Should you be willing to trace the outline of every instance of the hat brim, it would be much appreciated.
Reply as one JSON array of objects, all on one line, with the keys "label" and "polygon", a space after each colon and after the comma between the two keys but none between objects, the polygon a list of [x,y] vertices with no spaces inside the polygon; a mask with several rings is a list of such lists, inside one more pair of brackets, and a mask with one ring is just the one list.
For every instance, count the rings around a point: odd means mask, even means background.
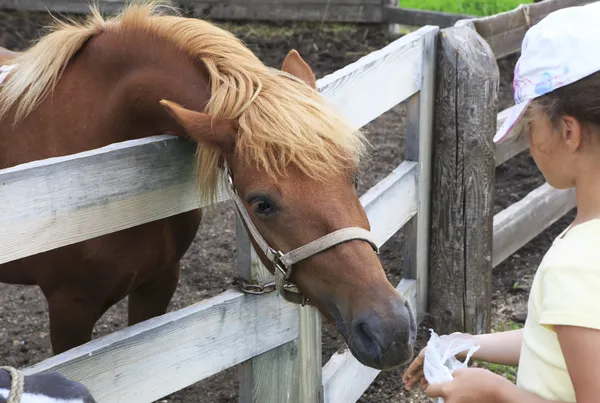
[{"label": "hat brim", "polygon": [[523,129],[523,122],[522,118],[531,102],[531,100],[528,100],[512,107],[508,115],[495,135],[493,139],[493,143],[508,143],[514,141],[521,133]]}]

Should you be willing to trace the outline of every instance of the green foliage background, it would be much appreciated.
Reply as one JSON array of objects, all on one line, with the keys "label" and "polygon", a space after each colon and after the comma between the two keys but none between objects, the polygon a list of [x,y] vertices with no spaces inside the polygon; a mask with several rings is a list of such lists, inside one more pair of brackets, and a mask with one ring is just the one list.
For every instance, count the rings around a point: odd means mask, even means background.
[{"label": "green foliage background", "polygon": [[530,0],[456,0],[399,0],[399,6],[406,8],[410,8],[461,14],[480,16],[484,16],[491,15],[511,10],[515,8],[520,4],[528,4],[534,2]]}]

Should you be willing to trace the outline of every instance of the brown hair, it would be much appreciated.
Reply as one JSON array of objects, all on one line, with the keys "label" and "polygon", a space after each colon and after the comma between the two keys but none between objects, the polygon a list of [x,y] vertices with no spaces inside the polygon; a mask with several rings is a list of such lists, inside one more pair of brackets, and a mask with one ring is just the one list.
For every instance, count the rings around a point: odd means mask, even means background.
[{"label": "brown hair", "polygon": [[596,127],[600,127],[600,72],[597,72],[566,86],[558,88],[551,92],[537,98],[532,102],[532,106],[545,114],[550,120],[554,127],[560,127],[560,120],[563,115],[570,115],[580,121],[583,125]]}]

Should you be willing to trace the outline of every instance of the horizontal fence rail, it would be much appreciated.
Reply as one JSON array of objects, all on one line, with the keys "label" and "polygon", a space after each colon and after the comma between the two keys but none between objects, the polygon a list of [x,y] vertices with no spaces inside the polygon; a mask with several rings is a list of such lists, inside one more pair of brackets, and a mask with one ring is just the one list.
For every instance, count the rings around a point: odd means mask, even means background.
[{"label": "horizontal fence rail", "polygon": [[[381,23],[404,24],[418,27],[432,25],[442,28],[453,25],[458,20],[472,17],[467,15],[403,8],[388,5],[382,0],[230,0],[225,2],[221,0],[172,0],[167,3],[173,6],[184,5],[195,17],[219,20],[289,20],[367,23]],[[0,0],[0,9],[40,12],[50,11],[60,13],[87,13],[89,9],[89,2],[80,0]],[[101,11],[107,13],[119,12],[127,2],[126,0],[101,0],[97,2]]]},{"label": "horizontal fence rail", "polygon": [[460,14],[414,9],[410,9],[401,7],[386,5],[383,10],[383,20],[388,23],[393,24],[401,24],[409,26],[416,26],[418,27],[428,25],[438,26],[440,28],[450,27],[457,23],[460,20],[472,18],[472,16]]},{"label": "horizontal fence rail", "polygon": [[258,297],[242,294],[236,290],[229,290],[217,296],[190,306],[120,330],[48,359],[24,370],[25,374],[57,372],[86,385],[98,403],[152,402],[298,337],[298,318],[297,309],[294,305],[286,303],[274,293]]},{"label": "horizontal fence rail", "polygon": [[[0,9],[25,11],[36,12],[45,12],[49,11],[53,13],[85,13],[89,12],[91,1],[79,0],[0,0]],[[99,5],[99,9],[103,12],[108,13],[115,13],[120,11],[130,1],[126,0],[100,0],[95,2]],[[178,5],[176,1],[170,1],[165,4]]]},{"label": "horizontal fence rail", "polygon": [[[494,157],[496,166],[500,165],[528,148],[528,138],[526,133],[520,133],[517,140],[507,143],[495,144]],[[500,128],[515,106],[514,105],[500,112],[497,116],[497,128]]]},{"label": "horizontal fence rail", "polygon": [[492,266],[495,267],[534,238],[575,207],[575,194],[574,189],[558,190],[545,183],[531,192],[524,198],[510,206],[494,216],[494,241]]},{"label": "horizontal fence rail", "polygon": [[331,0],[325,1],[317,0],[230,0],[225,2],[220,0],[198,0],[185,3],[192,5],[194,16],[218,20],[275,20],[344,22],[367,23],[376,23],[382,21],[382,11],[381,0]]},{"label": "horizontal fence rail", "polygon": [[497,59],[499,59],[519,51],[526,32],[531,26],[536,24],[551,12],[561,9],[573,6],[579,6],[592,2],[589,0],[546,0],[541,2],[533,4],[522,4],[516,9],[486,17],[480,18],[465,19],[457,22],[456,26],[473,23],[474,27],[477,31],[489,44]]},{"label": "horizontal fence rail", "polygon": [[[0,229],[0,255],[15,259],[156,219],[200,207],[198,190],[193,177],[193,145],[170,136],[158,136],[119,144],[69,156],[28,163],[0,171],[0,199],[9,201],[9,208],[0,211],[0,221],[10,224]],[[118,331],[46,360],[25,370],[27,374],[57,371],[88,386],[99,402],[144,402],[153,401],[293,340],[299,337],[298,309],[273,293],[258,297],[230,290],[213,298]],[[318,81],[319,90],[357,129],[422,90],[425,51],[424,44],[431,45],[438,27],[424,27]],[[416,215],[419,209],[419,162],[405,161],[360,198],[372,227],[372,232],[380,247]],[[329,402],[346,401],[337,399],[345,373],[365,374],[360,391],[354,387],[354,395],[359,397],[378,373],[360,364],[348,351],[334,356],[324,367],[325,400]],[[416,280],[403,280],[397,287],[415,308],[417,289]],[[35,236],[41,227],[52,233],[51,239]],[[227,200],[225,193],[219,192],[219,201]],[[21,249],[33,240],[33,246]]]},{"label": "horizontal fence rail", "polygon": [[[185,6],[195,17],[219,20],[289,20],[370,23],[383,22],[383,11],[381,0],[231,0],[226,1],[218,0],[171,0],[170,4],[176,6]],[[19,10],[38,12],[44,12],[49,11],[61,13],[88,13],[90,1],[76,0],[0,0],[0,9]],[[119,12],[128,1],[122,0],[101,0],[97,2],[101,11],[108,13]]]},{"label": "horizontal fence rail", "polygon": [[[121,230],[202,207],[194,173],[194,148],[191,144],[170,136],[159,136],[120,143],[97,149],[63,157],[47,159],[0,170],[0,198],[4,206],[0,211],[0,264],[35,254]],[[225,200],[227,196],[223,191],[218,193],[218,201]]]}]

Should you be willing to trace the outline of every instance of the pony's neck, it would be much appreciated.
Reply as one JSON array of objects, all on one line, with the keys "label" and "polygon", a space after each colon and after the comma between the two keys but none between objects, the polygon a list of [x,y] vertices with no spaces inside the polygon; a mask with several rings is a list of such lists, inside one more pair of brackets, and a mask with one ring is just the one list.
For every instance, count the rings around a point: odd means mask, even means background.
[{"label": "pony's neck", "polygon": [[[126,137],[133,136],[137,138],[166,133],[178,136],[186,137],[181,127],[170,117],[160,105],[160,100],[167,99],[195,110],[203,111],[210,97],[208,74],[203,67],[181,51],[165,42],[157,43],[151,39],[135,32],[127,32],[128,38],[119,38],[119,34],[107,32],[90,42],[86,50],[91,59],[97,59],[97,63],[105,66],[107,75],[112,75],[114,83],[110,97],[113,101],[111,107],[113,130],[120,132]],[[119,66],[114,73],[108,73],[114,66]]]},{"label": "pony's neck", "polygon": [[37,159],[42,159],[67,155],[105,146],[114,143],[167,133],[185,138],[185,133],[160,105],[160,100],[167,99],[195,110],[203,110],[210,97],[207,73],[188,56],[165,41],[157,41],[148,35],[131,30],[121,31],[108,31],[91,38],[71,61],[53,90],[32,113],[13,127],[14,107],[0,121],[0,169]]}]

